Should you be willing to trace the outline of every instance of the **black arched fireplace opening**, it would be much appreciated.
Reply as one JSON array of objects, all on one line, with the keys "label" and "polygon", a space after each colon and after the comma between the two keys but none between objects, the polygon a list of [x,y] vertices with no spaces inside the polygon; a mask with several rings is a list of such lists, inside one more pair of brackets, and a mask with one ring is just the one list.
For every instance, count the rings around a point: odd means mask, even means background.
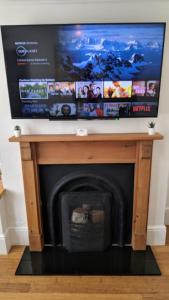
[{"label": "black arched fireplace opening", "polygon": [[45,165],[39,167],[43,222],[45,243],[54,247],[62,247],[69,252],[104,251],[113,245],[117,245],[121,247],[126,244],[131,244],[132,220],[133,198],[134,170],[134,164],[100,164],[84,165],[80,165]]},{"label": "black arched fireplace opening", "polygon": [[42,252],[30,252],[27,246],[16,272],[17,275],[107,275],[161,275],[157,263],[149,246],[145,251],[133,251],[131,246],[133,199],[134,173],[134,164],[86,164],[74,165],[66,164],[64,165],[39,165],[39,171],[40,187],[42,206],[42,212],[43,230],[45,246]]}]

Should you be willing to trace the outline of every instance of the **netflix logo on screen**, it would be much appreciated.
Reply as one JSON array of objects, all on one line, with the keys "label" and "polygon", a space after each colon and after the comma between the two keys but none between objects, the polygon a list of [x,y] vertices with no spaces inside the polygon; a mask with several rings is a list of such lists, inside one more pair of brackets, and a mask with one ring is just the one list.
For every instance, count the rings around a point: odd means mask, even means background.
[{"label": "netflix logo on screen", "polygon": [[133,106],[133,112],[150,112],[151,110],[151,106],[146,104],[147,105],[139,105]]},{"label": "netflix logo on screen", "polygon": [[146,102],[141,103],[137,102],[138,103],[132,103],[131,108],[131,115],[134,117],[141,116],[150,117],[154,115],[156,112],[157,114],[158,106],[157,102],[152,102],[144,103]]}]

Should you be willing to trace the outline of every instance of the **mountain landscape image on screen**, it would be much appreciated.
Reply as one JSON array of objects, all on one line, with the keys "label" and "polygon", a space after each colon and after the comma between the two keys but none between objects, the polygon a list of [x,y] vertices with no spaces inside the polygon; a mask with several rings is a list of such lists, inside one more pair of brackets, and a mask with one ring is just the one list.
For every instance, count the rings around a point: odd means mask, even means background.
[{"label": "mountain landscape image on screen", "polygon": [[11,114],[13,118],[44,118],[52,120],[100,119],[150,117],[157,117],[159,104],[162,65],[165,29],[165,23],[103,23],[101,24],[57,24],[35,25],[10,25],[1,26],[8,84],[9,96],[11,108]]},{"label": "mountain landscape image on screen", "polygon": [[132,24],[106,25],[101,24],[99,25],[70,25],[66,27],[60,28],[57,38],[56,56],[60,58],[57,70],[55,71],[62,81],[62,77],[67,78],[67,80],[112,80],[147,79],[151,78],[159,80],[160,76],[160,68],[163,46],[163,26],[157,25],[155,29],[153,24],[142,24],[141,26]]}]

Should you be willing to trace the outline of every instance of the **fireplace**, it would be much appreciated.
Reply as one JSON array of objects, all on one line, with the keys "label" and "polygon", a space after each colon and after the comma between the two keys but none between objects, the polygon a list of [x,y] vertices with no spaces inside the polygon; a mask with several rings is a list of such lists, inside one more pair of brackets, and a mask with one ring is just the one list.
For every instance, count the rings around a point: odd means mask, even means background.
[{"label": "fireplace", "polygon": [[134,183],[132,219],[131,234],[131,243],[133,250],[145,250],[147,237],[147,221],[150,183],[151,165],[153,141],[163,139],[162,135],[158,133],[151,136],[146,133],[131,133],[127,134],[99,134],[80,137],[73,135],[24,135],[18,138],[14,137],[9,138],[10,142],[20,142],[22,164],[26,204],[29,232],[29,245],[31,251],[42,251],[44,247],[45,224],[42,217],[40,186],[39,169],[45,165],[76,165],[111,164],[134,164]]},{"label": "fireplace", "polygon": [[55,274],[66,275],[159,275],[160,271],[150,248],[146,246],[147,232],[147,222],[153,141],[163,139],[159,132],[152,136],[145,133],[136,134],[114,134],[92,135],[81,137],[70,135],[24,135],[18,138],[12,137],[10,141],[20,143],[25,193],[29,232],[29,246],[25,250],[16,274],[43,275]]},{"label": "fireplace", "polygon": [[133,199],[134,177],[134,164],[81,164],[77,165],[67,164],[65,165],[43,165],[39,166],[40,189],[41,195],[42,214],[44,238],[44,243],[55,247],[59,245],[71,252],[96,251],[104,251],[113,244],[121,246],[127,244],[131,244],[132,226]]}]

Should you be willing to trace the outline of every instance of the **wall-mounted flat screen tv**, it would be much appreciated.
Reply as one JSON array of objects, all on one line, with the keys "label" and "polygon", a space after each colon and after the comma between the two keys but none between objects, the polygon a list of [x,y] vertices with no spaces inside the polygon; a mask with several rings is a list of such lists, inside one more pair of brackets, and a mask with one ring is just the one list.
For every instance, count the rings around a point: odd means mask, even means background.
[{"label": "wall-mounted flat screen tv", "polygon": [[165,23],[122,23],[118,24],[87,24],[43,25],[27,25],[1,26],[8,86],[12,118],[38,118],[61,119],[101,119],[143,117],[156,117],[158,112],[163,52],[165,28]]}]

